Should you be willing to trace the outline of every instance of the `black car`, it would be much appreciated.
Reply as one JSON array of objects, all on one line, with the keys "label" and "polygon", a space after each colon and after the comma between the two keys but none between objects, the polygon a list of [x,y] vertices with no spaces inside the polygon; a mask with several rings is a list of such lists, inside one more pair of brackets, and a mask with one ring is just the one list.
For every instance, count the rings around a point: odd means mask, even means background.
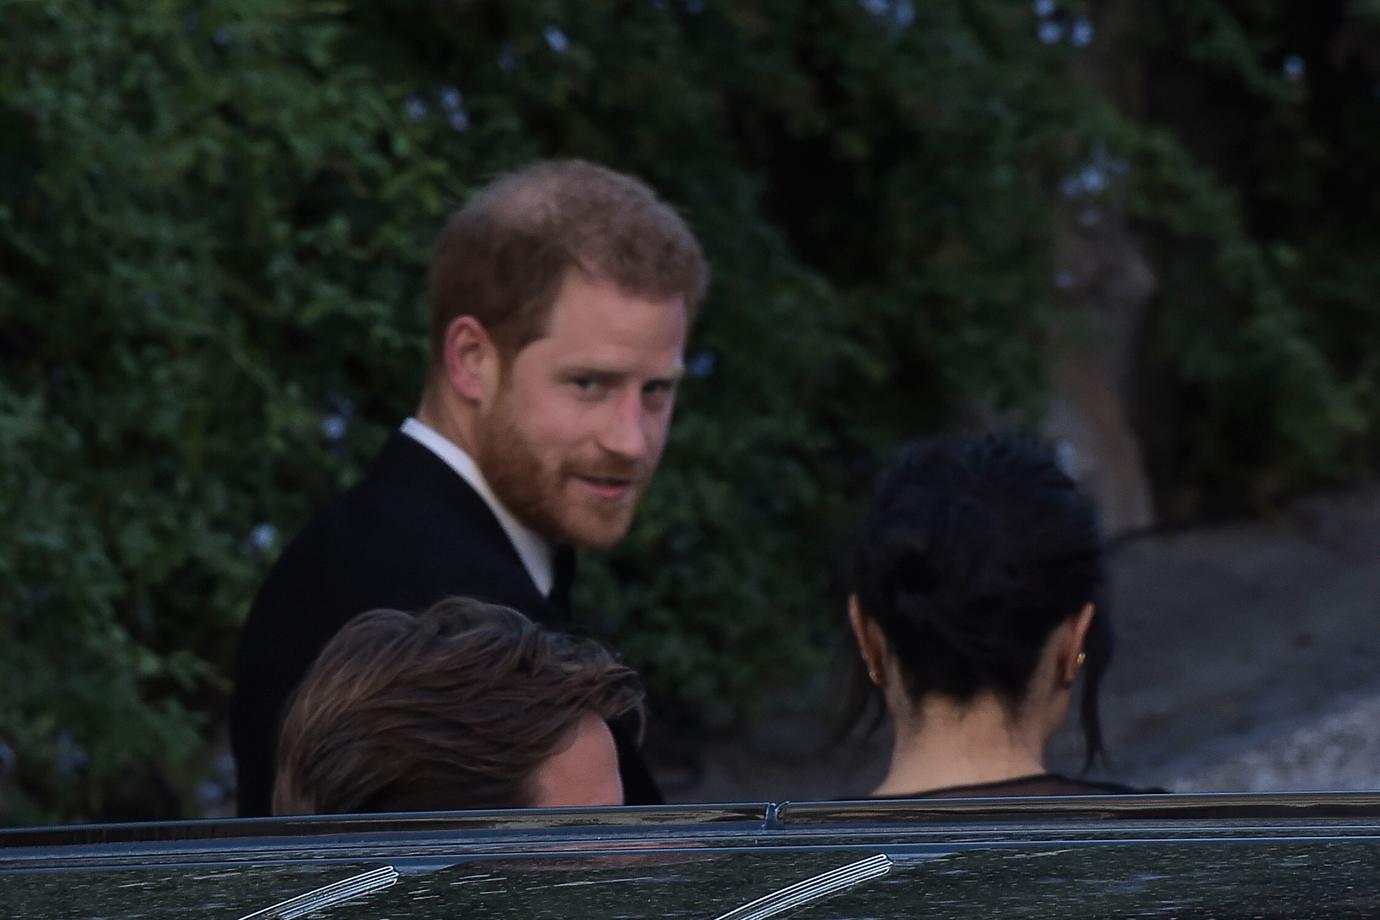
[{"label": "black car", "polygon": [[595,810],[539,810],[131,824],[0,831],[0,915],[6,917],[122,920],[199,917],[231,920],[485,918],[700,918],[708,920],[891,918],[1369,918],[1380,916],[1380,794],[1096,796],[723,805]]}]

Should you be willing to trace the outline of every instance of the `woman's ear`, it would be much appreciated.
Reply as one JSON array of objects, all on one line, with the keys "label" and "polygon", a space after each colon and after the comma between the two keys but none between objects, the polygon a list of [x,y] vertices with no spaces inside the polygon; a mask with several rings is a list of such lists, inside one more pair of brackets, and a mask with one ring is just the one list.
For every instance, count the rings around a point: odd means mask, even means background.
[{"label": "woman's ear", "polygon": [[496,391],[499,379],[499,354],[496,346],[481,323],[473,316],[463,315],[453,319],[447,327],[443,343],[443,363],[446,379],[451,389],[463,399],[483,407],[489,402]]},{"label": "woman's ear", "polygon": [[1087,634],[1095,612],[1095,606],[1090,601],[1068,621],[1066,639],[1060,651],[1059,665],[1059,674],[1065,686],[1071,686],[1086,657],[1084,650]]},{"label": "woman's ear", "polygon": [[878,624],[863,612],[856,594],[850,594],[848,601],[848,613],[850,626],[866,670],[873,684],[884,689],[886,677],[884,666],[886,655],[886,646],[885,639]]}]

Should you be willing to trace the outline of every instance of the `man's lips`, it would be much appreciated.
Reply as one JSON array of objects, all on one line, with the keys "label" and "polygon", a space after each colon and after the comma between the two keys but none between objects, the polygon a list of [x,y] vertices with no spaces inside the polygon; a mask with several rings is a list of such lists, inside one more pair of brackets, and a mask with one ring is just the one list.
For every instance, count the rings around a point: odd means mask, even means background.
[{"label": "man's lips", "polygon": [[625,498],[633,492],[636,482],[635,478],[625,477],[608,477],[577,475],[573,477],[588,491],[598,498],[608,500],[619,500]]}]

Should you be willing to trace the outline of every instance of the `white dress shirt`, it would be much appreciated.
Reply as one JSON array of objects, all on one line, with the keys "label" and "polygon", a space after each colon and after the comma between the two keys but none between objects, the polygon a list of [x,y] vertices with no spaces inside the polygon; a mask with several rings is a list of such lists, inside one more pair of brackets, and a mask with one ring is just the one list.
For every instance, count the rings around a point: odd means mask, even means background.
[{"label": "white dress shirt", "polygon": [[496,517],[518,554],[537,589],[544,596],[549,595],[553,584],[553,548],[544,538],[517,520],[499,501],[492,491],[472,457],[460,447],[414,417],[408,417],[400,427],[400,431],[428,449],[460,475],[481,497]]}]

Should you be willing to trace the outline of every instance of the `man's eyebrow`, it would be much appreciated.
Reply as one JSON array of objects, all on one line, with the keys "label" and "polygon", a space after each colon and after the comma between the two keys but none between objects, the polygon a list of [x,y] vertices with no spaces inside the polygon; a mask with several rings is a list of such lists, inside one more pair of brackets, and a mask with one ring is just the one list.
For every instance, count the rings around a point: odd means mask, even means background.
[{"label": "man's eyebrow", "polygon": [[[589,365],[577,365],[561,369],[561,376],[567,378],[593,378],[603,380],[620,380],[636,376],[634,372],[623,369],[614,369]],[[651,374],[647,379],[653,381],[677,382],[685,376],[685,369],[682,364],[678,364],[664,372]]]},{"label": "man's eyebrow", "polygon": [[622,378],[628,376],[627,372],[597,367],[580,365],[568,367],[561,370],[561,376],[569,378],[596,378],[605,380]]}]

